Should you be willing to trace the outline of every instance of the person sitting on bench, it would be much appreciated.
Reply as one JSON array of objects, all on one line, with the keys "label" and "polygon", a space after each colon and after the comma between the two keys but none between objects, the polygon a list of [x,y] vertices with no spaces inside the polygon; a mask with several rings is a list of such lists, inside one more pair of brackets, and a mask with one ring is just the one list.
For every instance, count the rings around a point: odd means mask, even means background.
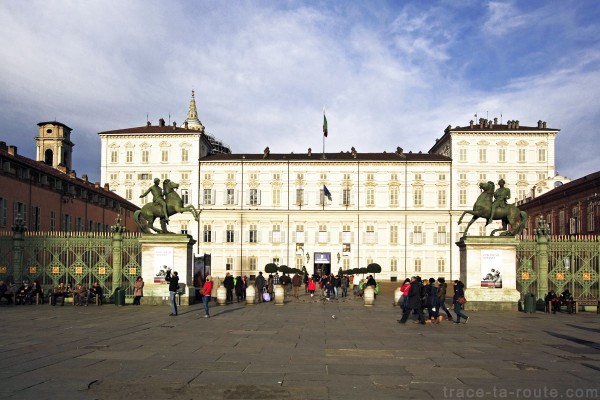
[{"label": "person sitting on bench", "polygon": [[51,295],[51,305],[54,306],[56,305],[56,299],[59,297],[63,298],[62,299],[61,306],[64,306],[65,300],[65,298],[69,296],[69,292],[68,287],[66,287],[64,282],[61,282],[54,290]]},{"label": "person sitting on bench", "polygon": [[18,305],[25,305],[28,301],[31,305],[32,303],[31,298],[32,290],[32,286],[31,286],[29,281],[25,280],[17,292],[16,295],[15,303]]},{"label": "person sitting on bench", "polygon": [[86,307],[89,302],[92,297],[98,298],[97,299],[97,303],[98,305],[102,305],[103,290],[99,283],[100,282],[95,281],[93,285],[88,292],[86,305]]},{"label": "person sitting on bench", "polygon": [[7,304],[9,304],[9,305],[13,303],[13,294],[12,292],[7,285],[3,280],[0,280],[0,299],[4,298],[7,299]]}]

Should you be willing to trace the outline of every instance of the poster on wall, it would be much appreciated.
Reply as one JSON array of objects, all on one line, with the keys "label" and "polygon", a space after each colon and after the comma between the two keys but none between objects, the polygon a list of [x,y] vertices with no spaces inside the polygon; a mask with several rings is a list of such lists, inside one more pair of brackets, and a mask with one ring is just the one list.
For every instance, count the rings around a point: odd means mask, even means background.
[{"label": "poster on wall", "polygon": [[498,250],[481,250],[481,273],[482,271],[481,287],[492,288],[502,288],[502,252]]},{"label": "poster on wall", "polygon": [[158,247],[154,249],[154,283],[164,283],[167,270],[173,268],[174,256],[174,249],[171,247]]}]

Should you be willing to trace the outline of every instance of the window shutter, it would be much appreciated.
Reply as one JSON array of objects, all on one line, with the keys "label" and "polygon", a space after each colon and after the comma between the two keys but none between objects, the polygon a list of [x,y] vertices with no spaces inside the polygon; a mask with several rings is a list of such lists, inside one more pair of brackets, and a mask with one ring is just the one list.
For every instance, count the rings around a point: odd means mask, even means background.
[{"label": "window shutter", "polygon": [[227,205],[228,198],[227,189],[225,189],[223,193],[224,193],[223,205]]},{"label": "window shutter", "polygon": [[433,241],[434,243],[432,244],[437,245],[438,243],[437,233],[436,235],[434,231]]},{"label": "window shutter", "polygon": [[412,244],[413,244],[413,232],[410,232],[409,239],[409,243]]},{"label": "window shutter", "polygon": [[261,190],[257,190],[257,194],[258,198],[257,201],[257,205],[260,205],[261,203]]}]

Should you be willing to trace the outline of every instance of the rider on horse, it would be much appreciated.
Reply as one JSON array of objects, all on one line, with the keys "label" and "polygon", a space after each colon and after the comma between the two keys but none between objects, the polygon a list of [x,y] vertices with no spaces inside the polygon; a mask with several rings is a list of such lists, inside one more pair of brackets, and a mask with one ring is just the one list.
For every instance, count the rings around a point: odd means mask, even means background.
[{"label": "rider on horse", "polygon": [[141,198],[145,197],[148,193],[152,193],[153,197],[153,203],[161,206],[163,210],[165,222],[169,221],[167,210],[167,205],[163,197],[163,191],[159,185],[160,181],[159,177],[154,179],[154,184],[145,191],[140,197]]},{"label": "rider on horse", "polygon": [[498,182],[499,187],[494,193],[494,201],[491,206],[491,210],[489,219],[487,221],[486,225],[489,225],[493,220],[496,208],[499,207],[503,207],[507,206],[507,201],[511,196],[510,189],[505,187],[504,188],[505,182],[502,178]]}]

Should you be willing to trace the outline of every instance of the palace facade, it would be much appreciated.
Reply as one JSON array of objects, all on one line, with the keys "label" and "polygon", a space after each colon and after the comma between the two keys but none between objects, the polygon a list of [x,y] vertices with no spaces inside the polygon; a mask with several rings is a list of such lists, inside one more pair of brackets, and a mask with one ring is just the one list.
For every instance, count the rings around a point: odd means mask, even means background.
[{"label": "palace facade", "polygon": [[[378,153],[361,153],[353,147],[344,152],[320,154],[309,150],[287,154],[272,153],[267,146],[262,154],[232,153],[212,136],[212,142],[205,137],[203,129],[192,129],[190,121],[198,119],[193,94],[186,126],[148,126],[100,133],[102,141],[102,180],[119,194],[139,205],[148,200],[137,198],[152,182],[153,177],[179,181],[183,198],[201,210],[199,223],[186,213],[170,219],[170,230],[191,234],[197,241],[196,254],[211,254],[213,274],[255,275],[269,263],[301,268],[306,267],[309,272],[344,270],[379,263],[383,270],[378,279],[400,280],[415,273],[424,276],[457,278],[459,273],[457,241],[469,218],[459,227],[457,222],[463,211],[471,208],[480,193],[477,182],[505,180],[512,193],[512,202],[528,196],[533,190],[540,194],[553,188],[558,180],[566,181],[555,173],[555,139],[560,130],[549,128],[541,120],[535,126],[521,126],[518,120],[504,124],[483,119],[461,127],[447,128],[428,153],[405,152],[402,148]],[[497,222],[486,227],[483,218],[470,228],[470,234],[486,235],[497,226]]]}]

